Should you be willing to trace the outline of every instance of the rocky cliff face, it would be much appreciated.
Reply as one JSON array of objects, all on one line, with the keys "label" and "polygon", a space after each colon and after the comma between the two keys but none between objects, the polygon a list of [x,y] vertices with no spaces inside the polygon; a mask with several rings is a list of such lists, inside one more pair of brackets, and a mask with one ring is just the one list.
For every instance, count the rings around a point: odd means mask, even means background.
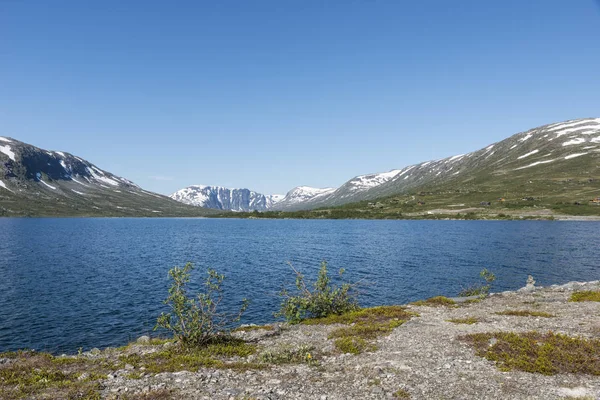
[{"label": "rocky cliff face", "polygon": [[170,195],[171,198],[180,202],[191,205],[202,207],[222,210],[239,211],[264,211],[269,209],[280,200],[282,196],[278,195],[265,195],[246,189],[233,189],[217,186],[193,185],[180,190]]}]

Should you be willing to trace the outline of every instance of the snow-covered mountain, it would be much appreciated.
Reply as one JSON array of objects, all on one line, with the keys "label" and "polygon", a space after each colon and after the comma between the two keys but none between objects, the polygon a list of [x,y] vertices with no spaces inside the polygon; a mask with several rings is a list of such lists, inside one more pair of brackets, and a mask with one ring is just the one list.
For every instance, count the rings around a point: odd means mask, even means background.
[{"label": "snow-covered mountain", "polygon": [[306,186],[300,186],[294,188],[287,193],[283,199],[275,204],[271,209],[278,210],[285,210],[292,209],[300,205],[327,195],[335,191],[335,188],[317,188]]},{"label": "snow-covered mountain", "polygon": [[233,189],[217,186],[197,185],[193,185],[182,189],[170,195],[171,198],[180,202],[190,205],[221,210],[240,211],[264,211],[270,209],[284,197],[281,195],[264,195],[244,188],[240,189]]},{"label": "snow-covered mountain", "polygon": [[146,191],[131,181],[108,172],[81,158],[66,152],[45,150],[7,137],[0,137],[0,215],[96,215],[119,216],[189,216],[207,214],[194,208],[180,204],[162,195]]},{"label": "snow-covered mountain", "polygon": [[[351,179],[338,188],[323,195],[289,205],[286,210],[307,209],[338,205],[377,198],[417,190],[429,189],[442,186],[487,184],[491,182],[502,183],[508,188],[515,184],[522,184],[536,177],[547,179],[582,175],[597,174],[600,166],[600,118],[587,118],[550,124],[519,133],[479,150],[434,161],[428,161],[383,173],[358,176]],[[283,200],[278,207],[284,205]]]}]

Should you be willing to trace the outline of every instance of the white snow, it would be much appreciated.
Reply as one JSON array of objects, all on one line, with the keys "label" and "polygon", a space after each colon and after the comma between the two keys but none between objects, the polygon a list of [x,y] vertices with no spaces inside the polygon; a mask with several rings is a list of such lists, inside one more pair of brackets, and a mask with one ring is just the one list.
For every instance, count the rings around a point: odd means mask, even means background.
[{"label": "white snow", "polygon": [[451,162],[459,159],[465,156],[463,155],[465,154],[460,154],[462,155],[457,155],[449,158],[448,161],[449,162]]},{"label": "white snow", "polygon": [[583,138],[575,138],[573,139],[563,143],[562,146],[566,146],[571,145],[584,143],[586,140]]},{"label": "white snow", "polygon": [[489,146],[484,150],[487,152],[491,150],[494,146],[495,145],[491,145]]},{"label": "white snow", "polygon": [[495,154],[495,151],[493,151],[489,153],[486,157],[486,159],[490,157],[494,154]]},{"label": "white snow", "polygon": [[529,139],[533,136],[532,133],[526,133],[528,134],[525,137],[518,139],[520,142],[523,142]]},{"label": "white snow", "polygon": [[0,141],[11,143],[12,143],[12,140],[8,139],[4,137],[0,137]]},{"label": "white snow", "polygon": [[54,152],[60,155],[60,156],[65,157],[65,154],[62,152],[58,151]]},{"label": "white snow", "polygon": [[2,180],[0,180],[0,187],[1,187],[7,190],[12,192],[12,190],[8,189],[8,188]]},{"label": "white snow", "polygon": [[71,189],[72,191],[80,195],[81,195],[85,196],[86,194],[73,189]]},{"label": "white snow", "polygon": [[600,136],[593,138],[590,140],[590,142],[595,143],[600,143]]},{"label": "white snow", "polygon": [[89,187],[89,185],[88,185],[77,180],[78,179],[71,178],[71,180],[79,184],[84,186]]},{"label": "white snow", "polygon": [[585,150],[586,149],[592,149],[598,147],[596,146],[588,146],[581,148]]},{"label": "white snow", "polygon": [[564,159],[570,159],[574,158],[588,154],[587,152],[585,153],[577,153],[571,154],[567,156],[564,157]]},{"label": "white snow", "polygon": [[594,134],[600,130],[599,127],[592,127],[584,126],[586,127],[571,128],[560,131],[558,133],[556,136],[557,138],[570,133],[574,132],[578,132],[579,134],[586,135]]},{"label": "white snow", "polygon": [[[96,171],[101,174],[104,175],[104,173],[93,166],[92,168],[86,168],[86,169],[93,177],[95,179],[113,186],[118,186],[119,184],[118,182],[112,179],[105,176],[98,175],[95,171]],[[107,186],[99,185],[105,187]]]},{"label": "white snow", "polygon": [[555,161],[554,159],[552,160],[548,160],[535,162],[526,166],[517,168],[514,170],[518,170],[527,168],[535,166],[541,164],[549,163]]},{"label": "white snow", "polygon": [[432,161],[427,161],[429,162],[426,162],[422,164],[421,163],[421,167],[424,167],[430,164],[431,162]]},{"label": "white snow", "polygon": [[510,150],[511,150],[515,148],[516,146],[517,148],[517,144],[516,144],[512,146],[511,145]]},{"label": "white snow", "polygon": [[15,154],[12,150],[12,148],[8,145],[4,145],[6,146],[0,146],[0,152],[1,152],[8,156],[11,160],[16,161],[15,158]]},{"label": "white snow", "polygon": [[41,179],[40,178],[39,182],[50,188],[54,190],[56,190],[56,187],[53,186],[45,182]]},{"label": "white snow", "polygon": [[534,150],[530,152],[518,157],[517,159],[522,159],[534,154],[538,153],[540,151],[537,149],[535,150]]},{"label": "white snow", "polygon": [[365,189],[371,188],[382,184],[392,179],[400,174],[401,175],[402,170],[393,170],[391,171],[382,173],[374,174],[363,175],[355,177],[351,182],[353,186],[352,190]]},{"label": "white snow", "polygon": [[590,123],[595,124],[593,125],[600,124],[600,117],[595,119],[589,119],[579,120],[571,122],[562,123],[558,123],[550,126],[551,127],[545,131],[550,132],[555,132],[560,131],[562,136],[564,131],[568,129],[574,127],[573,130],[579,130],[584,129],[586,125],[590,125]]}]

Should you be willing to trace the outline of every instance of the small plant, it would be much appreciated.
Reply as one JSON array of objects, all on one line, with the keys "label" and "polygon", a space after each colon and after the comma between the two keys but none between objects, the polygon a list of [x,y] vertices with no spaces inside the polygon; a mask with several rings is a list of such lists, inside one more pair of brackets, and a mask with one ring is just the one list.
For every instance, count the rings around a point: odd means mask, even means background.
[{"label": "small plant", "polygon": [[[303,320],[309,318],[323,318],[332,315],[339,315],[360,309],[357,302],[356,284],[345,283],[340,286],[331,286],[327,268],[327,263],[323,261],[316,281],[312,285],[305,282],[304,276],[293,267],[291,263],[289,264],[296,276],[295,284],[296,290],[293,294],[284,288],[279,294],[283,299],[279,312],[275,313],[275,317],[284,317],[289,323],[298,323]],[[342,268],[339,272],[340,277],[343,275],[344,271]]]},{"label": "small plant", "polygon": [[222,286],[224,275],[218,274],[215,270],[209,269],[204,285],[206,290],[195,298],[188,296],[186,287],[190,280],[190,274],[193,269],[192,263],[187,263],[183,268],[175,267],[168,272],[173,281],[169,291],[169,295],[164,302],[171,308],[171,312],[161,314],[154,329],[163,328],[171,331],[180,344],[186,347],[204,346],[221,336],[229,334],[229,327],[240,319],[249,304],[245,298],[238,314],[219,313],[218,308],[223,299]]},{"label": "small plant", "polygon": [[315,349],[314,346],[308,345],[301,345],[296,348],[284,348],[274,351],[266,351],[260,355],[261,361],[268,364],[292,364],[305,363],[311,365],[316,364],[315,358],[313,353]]},{"label": "small plant", "polygon": [[478,283],[462,289],[459,293],[459,297],[480,296],[484,297],[488,295],[491,289],[492,283],[496,280],[496,276],[490,271],[486,268],[479,272],[480,278],[486,283]]},{"label": "small plant", "polygon": [[590,301],[600,302],[600,291],[583,291],[579,292],[576,292],[572,294],[569,300],[569,301],[573,302],[577,302]]}]

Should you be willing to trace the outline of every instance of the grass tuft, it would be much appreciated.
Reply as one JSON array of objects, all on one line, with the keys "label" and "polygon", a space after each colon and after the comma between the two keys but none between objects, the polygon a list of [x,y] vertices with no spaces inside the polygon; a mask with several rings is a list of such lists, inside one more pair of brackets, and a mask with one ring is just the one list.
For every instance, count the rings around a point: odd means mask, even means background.
[{"label": "grass tuft", "polygon": [[410,399],[411,397],[409,393],[405,390],[404,389],[400,389],[393,393],[393,397],[397,399]]},{"label": "grass tuft", "polygon": [[504,310],[506,311],[496,312],[495,314],[500,315],[511,316],[530,317],[535,317],[550,318],[557,317],[554,315],[549,313],[527,310]]},{"label": "grass tuft", "polygon": [[566,335],[549,332],[544,334],[533,331],[524,333],[503,332],[491,333],[482,333],[467,335],[461,338],[474,346],[477,355],[497,363],[498,367],[503,371],[516,370],[547,375],[553,375],[561,373],[600,375],[600,339],[588,339],[580,337],[570,337]]},{"label": "grass tuft", "polygon": [[455,301],[451,299],[444,296],[437,296],[424,300],[420,300],[409,304],[411,304],[417,306],[454,306],[456,305]]},{"label": "grass tuft", "polygon": [[466,324],[471,325],[480,322],[480,320],[478,318],[474,317],[468,317],[464,318],[456,318],[447,320],[447,322],[449,322],[457,324]]},{"label": "grass tuft", "polygon": [[574,292],[571,296],[569,300],[571,302],[578,302],[589,301],[600,302],[600,291],[582,291],[580,292]]}]

